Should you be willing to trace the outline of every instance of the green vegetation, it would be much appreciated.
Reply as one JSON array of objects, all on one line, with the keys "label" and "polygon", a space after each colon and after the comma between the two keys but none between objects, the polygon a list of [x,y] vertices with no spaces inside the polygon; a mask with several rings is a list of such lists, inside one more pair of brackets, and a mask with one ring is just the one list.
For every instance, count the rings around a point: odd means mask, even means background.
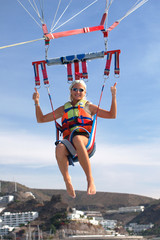
[{"label": "green vegetation", "polygon": [[51,226],[53,229],[53,225],[56,229],[58,229],[63,225],[67,224],[69,221],[67,219],[67,213],[65,212],[61,213],[56,213],[50,220]]},{"label": "green vegetation", "polygon": [[152,236],[150,235],[160,236],[160,225],[156,225],[152,228],[142,232],[142,235],[145,236]]}]

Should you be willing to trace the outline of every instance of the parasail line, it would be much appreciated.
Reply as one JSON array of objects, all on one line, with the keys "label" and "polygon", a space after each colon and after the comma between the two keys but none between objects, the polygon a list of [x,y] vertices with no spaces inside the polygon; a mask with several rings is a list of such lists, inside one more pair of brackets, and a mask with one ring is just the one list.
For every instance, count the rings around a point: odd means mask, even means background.
[{"label": "parasail line", "polygon": [[96,0],[90,4],[83,9],[79,12],[66,21],[56,28],[55,27],[54,31],[58,29],[62,26],[66,24],[67,23],[80,14],[88,8],[98,1],[99,0]]},{"label": "parasail line", "polygon": [[70,0],[69,4],[68,4],[64,10],[61,15],[58,19],[54,25],[53,27],[53,24],[52,24],[50,32],[53,32],[54,30],[54,29],[64,14],[66,12],[72,1],[73,0]]},{"label": "parasail line", "polygon": [[31,14],[20,1],[21,0],[17,0],[19,3],[23,8],[29,15],[36,23],[41,29],[41,26]]},{"label": "parasail line", "polygon": [[57,17],[57,15],[61,2],[61,0],[59,0],[59,1],[56,11],[53,21],[51,27],[51,31],[52,31],[56,17]]},{"label": "parasail line", "polygon": [[135,11],[142,6],[147,2],[150,0],[143,0],[140,2],[139,3],[140,0],[138,0],[134,5],[133,7],[132,5],[132,7],[123,17],[116,21],[108,28],[107,28],[106,32],[110,32],[112,30],[118,25],[119,25],[120,22],[125,18]]},{"label": "parasail line", "polygon": [[37,39],[23,42],[13,44],[0,47],[0,50],[3,49],[16,46],[30,43],[42,40],[46,39],[44,38],[39,38],[41,39]]}]

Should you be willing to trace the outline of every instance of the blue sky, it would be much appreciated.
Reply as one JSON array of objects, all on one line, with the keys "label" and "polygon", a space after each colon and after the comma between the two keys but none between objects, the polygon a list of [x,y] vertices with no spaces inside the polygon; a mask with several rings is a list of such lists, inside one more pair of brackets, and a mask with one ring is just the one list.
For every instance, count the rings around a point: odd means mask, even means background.
[{"label": "blue sky", "polygon": [[[159,26],[160,18],[159,14],[160,2],[156,0],[149,0],[146,4],[123,20],[109,35],[108,50],[121,49],[120,62],[121,75],[117,80],[114,76],[112,63],[110,77],[107,81],[101,105],[102,108],[109,109],[111,101],[110,87],[117,81],[117,96],[118,110],[117,119],[113,120],[98,119],[97,135],[96,139],[97,147],[97,152],[91,160],[97,191],[128,193],[138,194],[152,197],[159,198],[160,182],[160,113],[159,109],[160,103],[159,57],[160,49],[160,30]],[[34,76],[32,66],[32,61],[45,59],[43,40],[33,43],[0,50],[0,131],[0,179],[19,182],[29,187],[38,188],[64,189],[65,187],[57,166],[54,151],[55,132],[54,123],[38,124],[35,119],[34,106],[32,95],[34,88]],[[16,0],[6,0],[1,2],[0,15],[0,27],[1,31],[0,46],[41,38],[43,36],[42,31],[24,10]],[[59,57],[79,53],[95,52],[104,50],[104,43],[101,31],[59,39],[51,40],[48,54],[49,58]],[[52,97],[55,108],[65,103],[69,97],[68,84],[66,78],[66,66],[51,66],[47,68],[50,81]],[[89,80],[87,84],[87,97],[93,104],[98,104],[101,87],[103,83],[103,73],[106,59],[97,59],[88,63]],[[105,0],[100,0],[94,5],[57,31],[62,31],[89,26],[95,26],[99,24],[105,7]],[[120,0],[113,2],[109,14],[109,25],[123,16],[136,1]],[[77,164],[69,169],[75,190],[86,190],[86,180],[81,167]],[[93,1],[89,0],[73,0],[71,5],[62,20],[63,22]],[[45,19],[49,30],[53,19],[58,1],[45,0]],[[40,96],[40,104],[44,114],[51,111],[46,89],[42,86],[39,90]],[[66,1],[62,0],[59,15],[64,9]],[[23,0],[24,5],[28,7],[27,0]],[[36,17],[29,6],[30,12]]]}]

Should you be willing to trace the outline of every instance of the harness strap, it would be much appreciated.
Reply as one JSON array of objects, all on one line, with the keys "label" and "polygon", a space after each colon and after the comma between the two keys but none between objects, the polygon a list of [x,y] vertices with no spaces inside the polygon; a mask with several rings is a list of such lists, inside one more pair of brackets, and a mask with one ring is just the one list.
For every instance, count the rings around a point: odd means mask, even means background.
[{"label": "harness strap", "polygon": [[42,61],[44,62],[41,62],[41,66],[43,77],[44,85],[49,85],[48,74],[47,76],[46,66],[46,62]]},{"label": "harness strap", "polygon": [[74,63],[75,76],[75,80],[79,80],[81,77],[80,78],[79,67],[79,63],[80,62],[76,61]]},{"label": "harness strap", "polygon": [[38,64],[36,63],[32,63],[34,69],[35,79],[35,84],[36,86],[40,86],[40,82],[39,71]]},{"label": "harness strap", "polygon": [[109,76],[110,72],[110,69],[112,57],[113,52],[108,52],[107,55],[107,59],[105,68],[104,72],[104,76],[105,75]]},{"label": "harness strap", "polygon": [[115,75],[119,75],[120,73],[119,61],[119,57],[120,53],[121,52],[117,51],[115,53],[115,70],[114,71]]},{"label": "harness strap", "polygon": [[72,64],[71,63],[67,63],[67,72],[68,82],[73,81],[72,68]]},{"label": "harness strap", "polygon": [[35,79],[35,84],[36,86],[40,86],[40,82],[39,69],[39,65],[41,65],[42,73],[43,77],[44,85],[49,85],[49,83],[46,67],[46,62],[44,59],[43,61],[39,61],[33,62],[32,63],[34,69]]},{"label": "harness strap", "polygon": [[109,76],[110,72],[111,62],[113,53],[115,56],[115,58],[114,65],[115,63],[114,70],[115,75],[119,75],[120,74],[119,61],[120,50],[114,50],[112,51],[107,51],[106,53],[107,57],[106,64],[105,68],[104,73],[105,76]]},{"label": "harness strap", "polygon": [[86,60],[84,60],[80,63],[82,63],[82,74],[83,78],[88,79],[87,66]]}]

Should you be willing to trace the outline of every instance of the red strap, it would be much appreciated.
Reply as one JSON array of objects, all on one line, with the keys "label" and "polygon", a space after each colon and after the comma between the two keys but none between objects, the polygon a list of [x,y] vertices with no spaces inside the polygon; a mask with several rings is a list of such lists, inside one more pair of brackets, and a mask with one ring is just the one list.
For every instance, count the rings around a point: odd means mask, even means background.
[{"label": "red strap", "polygon": [[119,60],[119,58],[120,52],[116,51],[118,52],[115,52],[115,68],[114,73],[117,75],[121,74],[120,73]]},{"label": "red strap", "polygon": [[82,63],[82,74],[83,78],[88,79],[87,66],[86,60],[83,60]]},{"label": "red strap", "polygon": [[40,61],[32,62],[33,68],[34,66],[35,80],[35,84],[36,86],[40,86],[40,82],[39,69],[39,65],[41,65],[42,72],[43,76],[43,80],[45,85],[48,84],[49,84],[47,73],[46,66],[46,61],[44,60],[42,61]]},{"label": "red strap", "polygon": [[73,64],[69,63],[67,65],[67,73],[68,81],[73,81],[72,69],[72,65]]},{"label": "red strap", "polygon": [[110,72],[110,69],[112,57],[113,52],[108,52],[107,56],[106,67],[105,65],[104,75],[105,75],[109,76]]},{"label": "red strap", "polygon": [[108,37],[108,31],[103,31],[103,35],[105,39],[106,38]]},{"label": "red strap", "polygon": [[104,30],[104,26],[102,25],[98,26],[90,27],[87,27],[79,29],[71,30],[62,32],[54,33],[49,33],[45,35],[48,39],[53,39],[63,37],[74,35],[80,34],[82,33],[86,33],[95,31]]},{"label": "red strap", "polygon": [[107,13],[104,13],[102,17],[100,25],[104,26],[105,21],[107,16]]},{"label": "red strap", "polygon": [[80,79],[80,75],[81,75],[79,72],[79,62],[77,61],[74,62],[75,76],[75,80],[79,80]]},{"label": "red strap", "polygon": [[41,63],[41,67],[43,76],[44,85],[48,85],[47,84],[49,85],[48,75],[47,74],[46,67],[46,63],[44,61]]},{"label": "red strap", "polygon": [[120,73],[119,62],[119,56],[121,51],[119,50],[114,50],[105,52],[104,51],[104,55],[107,55],[107,59],[105,68],[104,73],[104,75],[109,76],[110,72],[111,61],[112,59],[112,55],[115,54],[115,67],[114,71],[116,75]]},{"label": "red strap", "polygon": [[44,35],[48,34],[47,24],[46,26],[46,24],[42,24],[42,28]]},{"label": "red strap", "polygon": [[74,64],[75,76],[75,80],[78,80],[82,78],[83,79],[87,79],[88,77],[87,69],[87,65],[86,60],[83,60],[81,61],[82,65],[82,73],[80,73],[79,66],[79,61],[75,61]]},{"label": "red strap", "polygon": [[32,63],[32,64],[34,68],[35,80],[35,84],[36,86],[40,86],[40,82],[39,71],[38,64],[36,63]]},{"label": "red strap", "polygon": [[[45,34],[49,34],[48,33],[47,25],[46,24],[42,24],[42,29],[45,36],[47,35]],[[49,45],[50,39],[49,40],[46,36],[45,38],[45,45]]]},{"label": "red strap", "polygon": [[106,30],[109,32],[115,28],[119,23],[120,22],[116,21]]}]

